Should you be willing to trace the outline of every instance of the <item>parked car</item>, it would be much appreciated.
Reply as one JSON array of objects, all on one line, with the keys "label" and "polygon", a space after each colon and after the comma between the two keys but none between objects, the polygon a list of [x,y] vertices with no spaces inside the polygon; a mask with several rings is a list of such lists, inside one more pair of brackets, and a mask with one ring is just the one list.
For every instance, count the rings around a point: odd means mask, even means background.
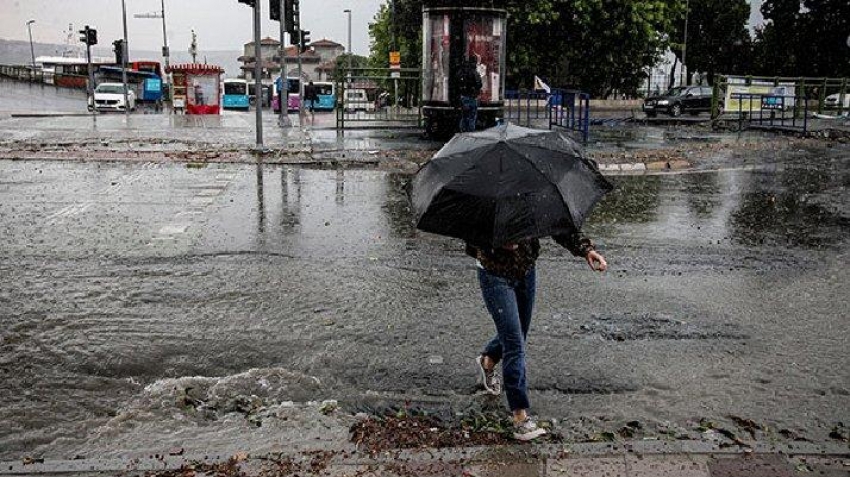
[{"label": "parked car", "polygon": [[369,100],[367,93],[365,89],[358,89],[349,89],[345,90],[345,94],[343,100],[343,107],[346,112],[362,111],[369,112],[373,112],[376,110],[374,101]]},{"label": "parked car", "polygon": [[[840,94],[838,93],[827,96],[824,101],[824,106],[831,109],[835,109],[839,108]],[[850,109],[850,92],[848,92],[843,95],[843,102],[841,102],[841,107],[844,109]]]},{"label": "parked car", "polygon": [[[124,111],[125,107],[124,102],[124,85],[121,83],[101,83],[95,88],[94,93],[93,104],[89,104],[90,109],[94,108],[100,111]],[[128,87],[127,100],[130,110],[135,110],[136,102],[136,95],[134,91]]]},{"label": "parked car", "polygon": [[688,113],[693,115],[697,115],[702,112],[711,112],[712,88],[707,86],[688,86],[686,87],[674,87],[662,95],[657,95],[646,98],[643,105],[643,110],[648,117],[654,117],[660,112],[675,117],[679,116],[684,113]]}]

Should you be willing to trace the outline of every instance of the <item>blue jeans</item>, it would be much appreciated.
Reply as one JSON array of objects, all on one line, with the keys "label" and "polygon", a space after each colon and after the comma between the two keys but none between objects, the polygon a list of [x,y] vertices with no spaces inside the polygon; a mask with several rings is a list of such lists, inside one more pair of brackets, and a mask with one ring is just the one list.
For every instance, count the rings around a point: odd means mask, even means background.
[{"label": "blue jeans", "polygon": [[476,128],[478,103],[477,98],[464,96],[461,96],[461,111],[460,132],[473,132]]},{"label": "blue jeans", "polygon": [[498,333],[485,347],[482,353],[497,363],[501,360],[502,364],[504,386],[509,406],[512,411],[529,408],[526,378],[526,338],[530,325],[536,288],[536,273],[533,268],[523,279],[515,280],[494,275],[484,269],[478,268],[479,281],[486,307],[491,315]]}]

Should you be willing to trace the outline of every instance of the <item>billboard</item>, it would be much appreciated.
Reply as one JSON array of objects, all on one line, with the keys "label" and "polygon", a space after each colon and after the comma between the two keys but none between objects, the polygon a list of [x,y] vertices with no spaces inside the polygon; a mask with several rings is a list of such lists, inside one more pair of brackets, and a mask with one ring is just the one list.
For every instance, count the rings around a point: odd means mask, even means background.
[{"label": "billboard", "polygon": [[744,112],[781,109],[791,109],[795,103],[795,91],[796,87],[793,82],[774,82],[753,80],[748,83],[745,77],[729,77],[728,79],[724,101],[724,111],[731,113],[739,111]]}]

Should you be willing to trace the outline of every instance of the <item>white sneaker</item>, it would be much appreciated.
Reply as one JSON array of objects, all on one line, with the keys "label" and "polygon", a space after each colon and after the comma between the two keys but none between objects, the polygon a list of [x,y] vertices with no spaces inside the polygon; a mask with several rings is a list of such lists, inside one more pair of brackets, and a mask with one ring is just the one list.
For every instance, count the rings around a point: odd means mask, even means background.
[{"label": "white sneaker", "polygon": [[519,423],[514,423],[514,427],[513,438],[522,441],[530,441],[546,434],[546,430],[537,426],[536,422],[530,418],[526,418],[525,420]]},{"label": "white sneaker", "polygon": [[480,371],[484,387],[487,393],[497,396],[501,394],[501,378],[495,371],[495,369],[489,371],[485,369],[483,362],[485,356],[481,355],[475,360],[476,364]]}]

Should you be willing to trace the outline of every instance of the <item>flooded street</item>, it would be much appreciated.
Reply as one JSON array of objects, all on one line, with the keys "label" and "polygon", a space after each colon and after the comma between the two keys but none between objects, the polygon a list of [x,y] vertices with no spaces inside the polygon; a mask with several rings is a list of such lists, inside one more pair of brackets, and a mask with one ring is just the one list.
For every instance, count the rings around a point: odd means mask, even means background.
[{"label": "flooded street", "polygon": [[[234,414],[254,405],[336,399],[347,412],[411,405],[439,412],[502,404],[481,402],[472,361],[494,330],[478,290],[474,266],[459,241],[417,232],[405,193],[408,176],[378,170],[324,169],[236,164],[106,163],[4,161],[0,163],[0,404],[0,461],[40,454],[64,458],[200,440],[208,448],[229,440]],[[599,422],[636,420],[675,432],[693,421],[739,416],[819,442],[850,413],[850,362],[847,319],[850,157],[844,148],[827,157],[805,157],[759,168],[613,177],[616,188],[596,210],[585,229],[609,259],[609,273],[598,275],[547,239],[539,264],[537,309],[528,341],[532,412],[556,421],[567,438],[593,431]],[[209,403],[207,414],[187,412],[198,401]]]}]

